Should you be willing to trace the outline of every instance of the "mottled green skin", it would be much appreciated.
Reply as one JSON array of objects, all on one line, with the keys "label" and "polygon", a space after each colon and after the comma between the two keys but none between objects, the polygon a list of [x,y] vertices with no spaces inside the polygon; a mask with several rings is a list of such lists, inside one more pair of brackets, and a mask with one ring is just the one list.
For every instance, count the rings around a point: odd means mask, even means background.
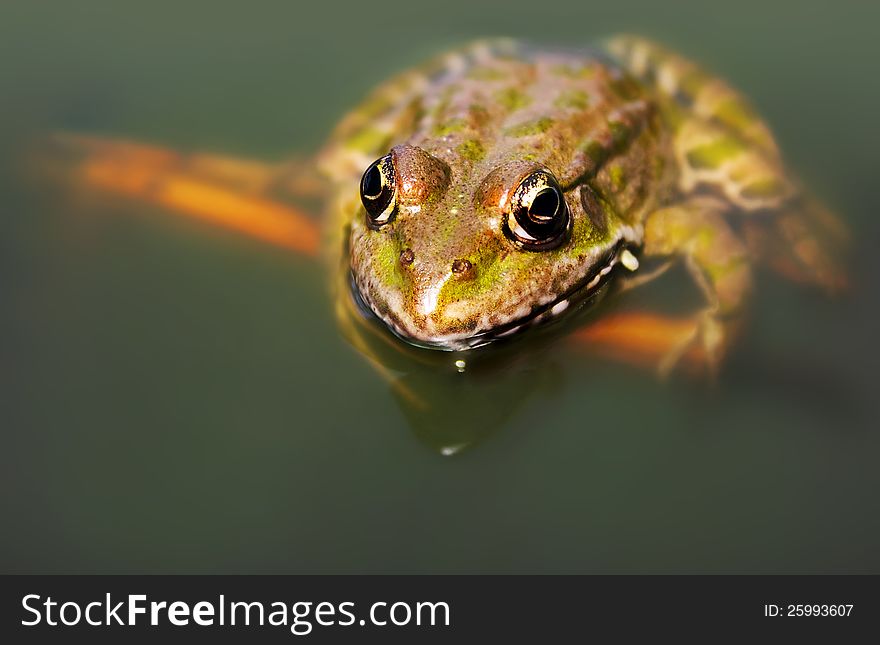
[{"label": "mottled green skin", "polygon": [[[707,346],[721,344],[723,320],[739,309],[751,281],[744,244],[731,231],[725,219],[730,212],[760,212],[779,207],[793,196],[770,134],[738,94],[691,63],[645,40],[620,38],[598,50],[576,52],[537,48],[510,42],[479,43],[392,79],[342,122],[321,157],[321,166],[337,186],[332,227],[343,235],[337,248],[348,249],[350,270],[361,298],[394,333],[415,344],[446,349],[470,348],[570,310],[616,272],[625,248],[647,255],[684,257],[707,298],[701,331]],[[541,167],[550,170],[562,186],[573,221],[570,238],[552,251],[521,250],[502,232],[509,195],[525,175]],[[391,151],[396,173],[398,214],[390,224],[371,230],[358,197],[358,181],[370,162]]]}]

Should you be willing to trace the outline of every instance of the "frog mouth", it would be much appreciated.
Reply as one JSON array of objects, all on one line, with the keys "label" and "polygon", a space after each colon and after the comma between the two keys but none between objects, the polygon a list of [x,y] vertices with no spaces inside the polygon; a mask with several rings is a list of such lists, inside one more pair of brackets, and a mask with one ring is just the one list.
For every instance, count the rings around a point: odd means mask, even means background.
[{"label": "frog mouth", "polygon": [[466,333],[430,338],[419,337],[409,333],[393,314],[383,313],[379,308],[372,305],[359,288],[353,272],[349,271],[349,283],[351,296],[357,308],[366,318],[377,320],[395,336],[410,345],[426,349],[445,351],[465,351],[475,349],[516,336],[527,330],[558,319],[565,313],[579,309],[599,293],[609,280],[625,246],[622,241],[610,249],[589,273],[556,299],[533,307],[529,313],[487,330],[471,334]]}]

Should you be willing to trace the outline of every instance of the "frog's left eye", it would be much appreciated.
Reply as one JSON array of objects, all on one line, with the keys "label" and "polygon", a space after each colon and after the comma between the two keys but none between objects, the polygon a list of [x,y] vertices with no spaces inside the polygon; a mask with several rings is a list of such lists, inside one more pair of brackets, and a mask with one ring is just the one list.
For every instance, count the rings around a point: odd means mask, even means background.
[{"label": "frog's left eye", "polygon": [[395,185],[394,170],[391,154],[384,156],[371,164],[363,175],[360,188],[361,200],[367,213],[368,224],[372,228],[377,228],[391,221],[396,213]]},{"label": "frog's left eye", "polygon": [[553,175],[545,170],[539,170],[525,177],[512,193],[504,229],[506,235],[519,246],[527,250],[547,250],[558,246],[565,238],[570,228],[571,219],[563,192]]}]

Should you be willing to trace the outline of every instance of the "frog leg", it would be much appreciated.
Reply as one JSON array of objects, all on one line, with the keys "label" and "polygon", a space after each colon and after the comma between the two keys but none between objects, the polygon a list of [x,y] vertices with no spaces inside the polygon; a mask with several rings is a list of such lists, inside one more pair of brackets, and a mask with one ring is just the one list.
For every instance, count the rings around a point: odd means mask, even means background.
[{"label": "frog leg", "polygon": [[605,316],[573,334],[574,341],[587,344],[599,353],[615,359],[645,367],[654,365],[664,377],[678,366],[693,370],[704,366],[714,373],[737,330],[751,285],[750,257],[747,249],[728,225],[723,213],[730,207],[722,200],[702,196],[653,212],[646,221],[643,257],[665,260],[659,270],[648,275],[645,281],[657,277],[673,262],[682,261],[705,299],[705,306],[690,316],[678,318],[643,312],[625,312]]},{"label": "frog leg", "polygon": [[816,285],[831,293],[838,293],[846,288],[848,280],[841,260],[850,242],[849,232],[837,216],[819,201],[803,195],[789,204],[774,217],[767,219],[748,219],[743,226],[744,236],[754,256],[761,259],[774,271],[790,280],[804,284]]},{"label": "frog leg", "polygon": [[735,136],[720,124],[692,119],[680,125],[675,135],[675,147],[682,173],[680,188],[685,192],[714,191],[729,203],[735,223],[741,229],[755,259],[763,262],[789,279],[818,286],[834,293],[846,285],[846,277],[840,261],[848,241],[847,229],[833,213],[789,178],[780,158]]},{"label": "frog leg", "polygon": [[643,255],[649,257],[681,259],[705,300],[705,306],[693,315],[690,331],[671,344],[659,363],[660,374],[668,374],[694,345],[698,345],[705,363],[712,372],[717,368],[739,325],[751,286],[750,256],[746,247],[729,226],[725,218],[729,205],[722,200],[708,196],[694,196],[678,204],[655,211],[646,219]]},{"label": "frog leg", "polygon": [[[643,369],[657,368],[674,350],[679,354],[679,366],[690,371],[695,371],[705,364],[705,355],[699,343],[688,342],[698,333],[698,321],[693,317],[676,318],[649,312],[636,311],[609,314],[598,317],[595,321],[579,329],[569,337],[576,345],[618,362],[627,363]],[[680,351],[681,347],[686,347],[686,351]]]},{"label": "frog leg", "polygon": [[616,289],[617,293],[624,293],[640,287],[657,279],[667,272],[674,264],[674,259],[665,259],[659,266],[647,271],[642,270],[634,274],[626,275],[619,279]]},{"label": "frog leg", "polygon": [[317,255],[320,237],[315,219],[275,195],[280,192],[284,197],[313,195],[318,183],[290,178],[296,175],[294,164],[270,164],[220,155],[184,154],[164,148],[130,141],[62,133],[52,137],[40,152],[37,162],[41,171],[60,173],[66,182],[76,188],[92,189],[158,205],[178,215],[196,219],[310,256]]}]

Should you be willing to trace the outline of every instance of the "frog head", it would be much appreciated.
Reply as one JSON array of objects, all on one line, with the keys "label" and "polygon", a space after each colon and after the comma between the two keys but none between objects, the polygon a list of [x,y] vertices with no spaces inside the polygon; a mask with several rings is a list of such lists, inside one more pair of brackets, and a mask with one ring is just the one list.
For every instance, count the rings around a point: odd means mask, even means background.
[{"label": "frog head", "polygon": [[561,316],[600,287],[622,251],[621,235],[609,228],[608,205],[585,184],[565,190],[551,167],[513,156],[491,164],[462,163],[461,154],[439,148],[430,152],[412,145],[397,145],[367,168],[360,183],[362,213],[353,219],[349,244],[353,294],[398,336],[417,346],[450,350],[469,349],[511,335],[538,322]]}]

